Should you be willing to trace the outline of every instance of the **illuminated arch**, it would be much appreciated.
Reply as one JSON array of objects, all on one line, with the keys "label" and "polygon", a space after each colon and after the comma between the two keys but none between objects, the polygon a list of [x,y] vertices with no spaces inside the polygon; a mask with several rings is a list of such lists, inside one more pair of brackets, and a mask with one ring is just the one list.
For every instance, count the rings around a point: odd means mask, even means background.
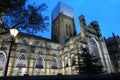
[{"label": "illuminated arch", "polygon": [[66,56],[65,59],[65,67],[68,67],[68,56]]},{"label": "illuminated arch", "polygon": [[40,55],[36,58],[35,67],[36,68],[45,68],[45,63],[44,58]]},{"label": "illuminated arch", "polygon": [[104,65],[104,62],[102,53],[100,49],[100,46],[97,40],[93,37],[90,39],[95,43],[94,47],[92,44],[91,49],[93,46],[94,50],[93,48],[94,51],[97,50],[97,54],[94,52],[93,54],[97,56],[99,55],[100,61],[100,63]]},{"label": "illuminated arch", "polygon": [[6,55],[4,51],[0,51],[0,71],[4,69],[6,61]]},{"label": "illuminated arch", "polygon": [[99,54],[99,49],[98,44],[95,38],[91,38],[90,41],[91,48],[92,52],[90,52],[94,55],[96,55],[96,58]]},{"label": "illuminated arch", "polygon": [[27,55],[26,57],[25,53],[21,53],[23,54],[20,54],[17,60],[17,62],[16,67],[21,68],[27,68]]},{"label": "illuminated arch", "polygon": [[51,69],[57,69],[58,67],[58,62],[56,58],[54,57],[52,57],[51,62]]}]

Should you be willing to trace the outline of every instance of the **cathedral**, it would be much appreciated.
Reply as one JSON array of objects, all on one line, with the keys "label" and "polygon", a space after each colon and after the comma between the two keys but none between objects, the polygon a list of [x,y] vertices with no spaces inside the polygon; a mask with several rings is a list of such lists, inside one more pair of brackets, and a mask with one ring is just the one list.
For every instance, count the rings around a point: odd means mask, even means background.
[{"label": "cathedral", "polygon": [[114,34],[115,33],[112,33],[112,37],[110,37],[107,39],[105,38],[106,45],[110,56],[111,61],[113,65],[115,73],[119,73],[120,71],[120,37],[119,36]]},{"label": "cathedral", "polygon": [[51,39],[44,38],[26,34],[22,33],[18,33],[18,35],[14,38],[14,42],[12,39],[9,30],[4,28],[0,27],[0,76],[4,76],[5,74],[8,76],[22,76],[26,74],[30,76],[41,75],[55,75],[59,74],[66,75],[73,75],[80,74],[80,70],[79,69],[80,65],[78,65],[79,59],[79,54],[82,54],[82,48],[88,48],[90,53],[91,53],[99,58],[100,58],[99,63],[99,64],[103,65],[103,71],[106,73],[111,73],[114,71],[111,62],[105,43],[104,39],[103,39],[101,34],[99,25],[97,21],[93,21],[88,25],[86,25],[85,15],[81,15],[78,19],[80,23],[80,25],[81,33],[77,34],[76,35],[76,30],[73,12],[73,9],[69,6],[61,2],[59,2],[53,10],[52,13],[52,28]]}]

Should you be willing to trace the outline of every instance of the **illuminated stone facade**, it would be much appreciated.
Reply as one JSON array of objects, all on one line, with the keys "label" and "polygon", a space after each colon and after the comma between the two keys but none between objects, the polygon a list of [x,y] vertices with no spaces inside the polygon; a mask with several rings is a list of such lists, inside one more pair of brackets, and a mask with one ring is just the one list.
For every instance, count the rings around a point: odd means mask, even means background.
[{"label": "illuminated stone facade", "polygon": [[73,9],[70,7],[61,2],[60,1],[54,9],[53,8],[52,15],[52,39],[57,42],[61,44],[63,44],[67,42],[70,38],[76,35],[76,32],[74,20]]},{"label": "illuminated stone facade", "polygon": [[109,39],[105,39],[105,40],[108,50],[112,63],[114,67],[115,73],[119,73],[120,71],[120,38],[117,34],[117,37],[113,32],[113,36],[108,38]]},{"label": "illuminated stone facade", "polygon": [[[63,74],[64,75],[68,75],[79,74],[79,64],[78,66],[79,57],[78,55],[82,53],[82,51],[81,47],[88,48],[89,48],[89,52],[93,52],[94,54],[95,55],[100,58],[100,59],[99,63],[103,65],[104,66],[103,70],[107,73],[111,73],[113,71],[112,68],[111,62],[109,57],[108,52],[106,48],[105,42],[101,35],[99,27],[98,22],[95,21],[89,24],[91,25],[87,26],[86,25],[85,20],[83,15],[80,16],[79,19],[81,26],[81,33],[77,35],[76,34],[74,22],[74,18],[66,14],[64,14],[60,12],[55,18],[53,22],[52,20],[52,25],[53,23],[52,30],[54,27],[54,30],[52,32],[52,39],[53,40],[40,37],[33,36],[21,33],[20,33],[15,37],[14,42],[11,41],[11,39],[9,31],[6,29],[2,30],[0,34],[0,76],[3,76],[5,73],[5,69],[7,69],[7,76],[21,76],[25,74],[29,74],[30,76],[35,75],[56,75],[59,73]],[[62,25],[63,26],[66,27],[70,25],[71,26],[70,29],[63,29]],[[55,28],[54,24],[56,23],[56,25],[60,25],[59,28]],[[7,67],[6,65],[7,61],[9,61],[9,65]],[[68,34],[68,38],[64,37]],[[8,54],[10,54],[10,57],[8,57]],[[61,20],[59,22],[59,19],[63,19]],[[10,45],[11,47],[11,51],[10,50]],[[11,42],[12,42],[12,46],[11,46]],[[65,23],[64,24],[64,25],[61,24]],[[56,32],[58,31],[59,33]],[[55,30],[55,34],[54,32]]]}]

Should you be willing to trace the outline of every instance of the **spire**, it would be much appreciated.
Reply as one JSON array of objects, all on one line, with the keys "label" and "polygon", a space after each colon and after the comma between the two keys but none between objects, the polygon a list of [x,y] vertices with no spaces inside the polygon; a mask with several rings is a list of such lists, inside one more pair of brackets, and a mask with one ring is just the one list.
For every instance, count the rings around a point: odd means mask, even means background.
[{"label": "spire", "polygon": [[115,34],[113,32],[112,34],[115,39]]},{"label": "spire", "polygon": [[85,27],[86,25],[85,16],[81,14],[81,16],[79,18],[80,23],[82,23]]}]

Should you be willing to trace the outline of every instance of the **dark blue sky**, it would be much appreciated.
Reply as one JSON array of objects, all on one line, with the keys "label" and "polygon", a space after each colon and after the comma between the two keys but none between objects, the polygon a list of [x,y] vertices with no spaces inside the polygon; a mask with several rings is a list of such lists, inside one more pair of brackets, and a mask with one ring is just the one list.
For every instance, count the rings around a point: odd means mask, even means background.
[{"label": "dark blue sky", "polygon": [[43,32],[45,33],[40,33],[40,35],[47,38],[51,38],[51,13],[55,6],[57,5],[58,1],[61,1],[70,6],[74,9],[74,16],[75,22],[77,33],[80,33],[80,28],[78,20],[78,18],[81,14],[85,15],[87,26],[92,21],[97,20],[100,26],[101,32],[103,36],[107,37],[107,38],[111,36],[111,35],[113,31],[116,35],[120,35],[120,0],[29,0],[28,3],[32,3],[34,2],[38,5],[42,3],[43,2],[47,4],[48,8],[46,11],[44,11],[45,14],[43,15],[48,15],[50,19],[49,22],[50,23],[48,31]]}]

